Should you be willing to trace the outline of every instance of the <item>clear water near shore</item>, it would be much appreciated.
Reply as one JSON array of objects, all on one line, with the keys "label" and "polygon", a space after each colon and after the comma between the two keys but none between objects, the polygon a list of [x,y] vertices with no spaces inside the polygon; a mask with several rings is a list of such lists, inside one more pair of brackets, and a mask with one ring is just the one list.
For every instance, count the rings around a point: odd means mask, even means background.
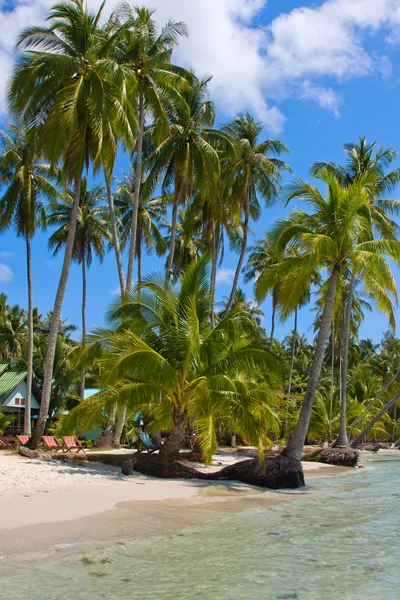
[{"label": "clear water near shore", "polygon": [[53,557],[46,561],[18,569],[1,579],[0,596],[8,599],[85,600],[94,598],[152,600],[156,599],[243,600],[253,599],[346,600],[398,600],[400,596],[400,548],[398,541],[400,526],[400,456],[379,455],[362,460],[369,468],[359,474],[313,480],[312,487],[327,492],[319,497],[271,506],[251,508],[205,524],[186,528],[178,532],[134,540],[84,553],[79,548],[75,554]]}]

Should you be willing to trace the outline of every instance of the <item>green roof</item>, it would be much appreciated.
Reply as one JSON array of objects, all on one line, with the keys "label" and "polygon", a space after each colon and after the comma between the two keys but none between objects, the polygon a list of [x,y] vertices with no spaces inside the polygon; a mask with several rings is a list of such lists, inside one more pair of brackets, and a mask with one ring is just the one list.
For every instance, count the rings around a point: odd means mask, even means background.
[{"label": "green roof", "polygon": [[9,364],[7,363],[0,362],[0,375],[8,368]]},{"label": "green roof", "polygon": [[0,404],[3,404],[4,402],[16,387],[24,380],[27,375],[27,371],[10,371],[12,370],[6,372],[0,376]]}]

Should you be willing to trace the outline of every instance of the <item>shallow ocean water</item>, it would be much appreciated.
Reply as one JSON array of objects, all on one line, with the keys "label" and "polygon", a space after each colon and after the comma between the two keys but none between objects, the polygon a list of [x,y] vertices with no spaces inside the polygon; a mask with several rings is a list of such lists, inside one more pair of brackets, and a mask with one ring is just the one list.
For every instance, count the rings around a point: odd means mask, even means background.
[{"label": "shallow ocean water", "polygon": [[319,600],[400,600],[400,546],[398,542],[400,530],[400,454],[363,457],[363,462],[368,468],[355,474],[310,481],[312,488],[325,491],[318,497],[270,506],[247,508],[241,512],[172,533],[125,541],[120,544],[84,551],[80,547],[72,554],[54,556],[38,563],[22,564],[0,579],[0,599],[85,600],[91,598],[154,600],[174,599],[225,600],[276,600],[280,599]]}]

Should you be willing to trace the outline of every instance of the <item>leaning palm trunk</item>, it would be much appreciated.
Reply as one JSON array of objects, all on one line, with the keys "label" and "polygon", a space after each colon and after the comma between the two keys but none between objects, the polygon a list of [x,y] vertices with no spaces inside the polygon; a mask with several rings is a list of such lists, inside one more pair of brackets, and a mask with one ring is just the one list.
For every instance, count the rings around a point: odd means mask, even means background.
[{"label": "leaning palm trunk", "polygon": [[112,191],[111,186],[110,178],[105,174],[106,187],[110,216],[111,229],[115,254],[116,258],[118,274],[119,278],[121,295],[125,292],[125,281],[123,268],[122,261],[122,257],[120,247],[114,203]]},{"label": "leaning palm trunk", "polygon": [[273,344],[275,327],[276,311],[277,302],[276,297],[276,290],[274,290],[272,294],[272,306],[271,327],[270,340],[269,347],[271,351],[272,349]]},{"label": "leaning palm trunk", "polygon": [[178,459],[184,432],[184,425],[186,417],[186,413],[182,413],[178,408],[174,408],[172,418],[173,426],[169,434],[160,451],[160,462],[165,465],[169,465]]},{"label": "leaning palm trunk", "polygon": [[143,90],[141,87],[139,97],[139,123],[136,154],[136,167],[133,208],[132,212],[131,239],[128,264],[126,287],[128,291],[131,289],[133,280],[133,273],[135,257],[139,202],[142,172],[142,153],[143,137],[145,117],[144,112],[144,95]]},{"label": "leaning palm trunk", "polygon": [[[83,256],[81,257],[82,275],[82,352],[85,346],[86,330],[86,308],[87,290],[86,271],[85,258],[85,254],[83,251]],[[80,389],[80,396],[82,402],[85,398],[84,396],[85,388],[85,368],[82,368],[81,372]]]},{"label": "leaning palm trunk", "polygon": [[27,271],[28,289],[28,342],[27,365],[26,394],[24,420],[24,435],[31,435],[31,395],[33,372],[33,299],[32,278],[31,257],[30,234],[26,232]]},{"label": "leaning palm trunk", "polygon": [[353,273],[351,277],[345,312],[343,324],[342,358],[341,378],[340,397],[340,426],[339,435],[335,445],[339,447],[347,447],[349,444],[347,433],[347,387],[348,365],[349,343],[351,314],[355,285],[355,277]]},{"label": "leaning palm trunk", "polygon": [[[292,341],[291,359],[290,364],[289,374],[289,378],[287,390],[287,397],[286,402],[288,409],[291,396],[291,391],[293,374],[295,357],[296,351],[297,329],[298,312],[298,308],[296,306],[294,316],[294,325]],[[284,429],[284,433],[286,433],[288,425],[288,418],[286,418],[285,423]]]},{"label": "leaning palm trunk", "polygon": [[357,447],[368,434],[372,428],[393,405],[397,403],[400,399],[400,391],[387,402],[387,403],[368,424],[350,444],[353,448]]},{"label": "leaning palm trunk", "polygon": [[126,418],[127,410],[127,406],[123,405],[120,410],[116,421],[112,437],[112,446],[119,446],[120,444],[122,432],[124,427]]},{"label": "leaning palm trunk", "polygon": [[328,290],[322,315],[321,323],[317,339],[316,347],[307,387],[296,429],[293,435],[284,449],[281,454],[284,457],[292,459],[300,460],[301,458],[310,420],[321,371],[326,346],[329,338],[331,321],[340,270],[339,266],[335,265],[330,277]]},{"label": "leaning palm trunk", "polygon": [[352,428],[360,422],[363,417],[367,414],[370,409],[387,389],[393,384],[400,374],[400,368],[387,383],[386,382],[364,410],[362,414],[361,414],[351,423],[350,427]]},{"label": "leaning palm trunk", "polygon": [[72,208],[62,270],[55,300],[47,348],[44,379],[43,386],[40,410],[38,419],[32,436],[28,443],[29,448],[34,449],[38,446],[45,429],[49,409],[51,393],[54,361],[63,301],[68,280],[72,257],[75,235],[79,204],[81,181],[82,177],[81,174],[75,178],[74,189],[74,199]]},{"label": "leaning palm trunk", "polygon": [[238,285],[239,278],[242,268],[247,248],[248,229],[249,221],[250,188],[247,192],[246,199],[245,216],[243,228],[243,236],[241,252],[235,273],[234,279],[230,296],[226,307],[225,314],[228,314],[232,308],[235,298]]}]

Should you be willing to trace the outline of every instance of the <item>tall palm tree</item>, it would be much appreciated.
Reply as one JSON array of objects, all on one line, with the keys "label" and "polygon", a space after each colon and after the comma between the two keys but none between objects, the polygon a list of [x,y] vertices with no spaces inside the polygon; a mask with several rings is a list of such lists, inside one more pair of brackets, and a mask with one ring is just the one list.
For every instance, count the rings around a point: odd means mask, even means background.
[{"label": "tall palm tree", "polygon": [[[288,190],[288,201],[294,198],[303,199],[311,209],[310,215],[299,208],[285,220],[277,223],[271,234],[283,251],[289,246],[296,244],[298,255],[270,268],[263,273],[256,283],[257,295],[259,299],[277,282],[286,277],[280,288],[279,301],[289,310],[295,308],[309,286],[316,269],[325,269],[328,274],[327,291],[306,391],[296,429],[282,453],[282,457],[300,460],[322,367],[324,355],[330,332],[335,300],[341,273],[348,269],[352,270],[381,309],[387,311],[393,320],[394,314],[391,298],[397,298],[394,278],[386,261],[387,256],[399,262],[400,257],[400,242],[393,240],[372,240],[372,223],[368,184],[374,185],[375,181],[370,174],[343,188],[338,180],[326,172],[321,172],[318,177],[327,187],[326,197],[315,187],[300,180],[295,180]],[[366,238],[372,241],[359,242]]]},{"label": "tall palm tree", "polygon": [[[148,190],[142,186],[140,193],[137,220],[136,248],[135,255],[137,260],[138,280],[139,286],[142,279],[142,258],[143,250],[150,252],[155,250],[158,256],[165,254],[167,247],[161,228],[166,222],[165,217],[167,209],[167,200],[163,196],[152,198],[146,193]],[[117,187],[115,201],[116,208],[120,219],[120,234],[122,246],[125,246],[130,241],[135,188],[135,166],[133,165],[129,172],[124,172],[124,178],[117,182]]]},{"label": "tall palm tree", "polygon": [[233,166],[232,199],[240,205],[243,216],[243,234],[240,254],[233,281],[231,293],[227,306],[227,313],[231,309],[234,299],[247,248],[249,225],[250,218],[258,218],[260,213],[259,196],[263,199],[267,206],[271,205],[277,198],[281,188],[280,185],[281,171],[290,170],[287,164],[275,157],[289,150],[281,141],[271,139],[260,141],[260,137],[263,127],[261,123],[254,120],[247,112],[224,127],[224,131],[230,135],[235,141],[236,153]]},{"label": "tall palm tree", "polygon": [[24,418],[24,434],[31,435],[31,394],[33,371],[33,300],[31,240],[35,233],[37,228],[45,226],[46,214],[44,199],[54,199],[57,195],[57,190],[49,180],[50,166],[40,162],[42,158],[36,129],[22,130],[14,125],[10,125],[8,133],[0,130],[0,136],[2,140],[2,153],[0,157],[0,172],[2,180],[5,185],[4,193],[0,200],[0,232],[12,226],[18,235],[25,238],[26,248],[28,295],[28,330],[26,394]]},{"label": "tall palm tree", "polygon": [[184,76],[186,71],[171,63],[172,52],[180,37],[187,35],[187,29],[184,23],[169,20],[158,35],[152,11],[145,8],[131,7],[125,2],[118,7],[113,16],[114,25],[120,33],[115,40],[115,55],[119,63],[129,69],[131,85],[137,100],[138,129],[135,150],[135,162],[136,166],[129,256],[126,285],[128,290],[132,285],[135,254],[137,245],[136,241],[140,191],[142,183],[143,156],[142,156],[146,114],[151,117],[156,125],[154,129],[157,135],[164,135],[168,130],[168,115],[171,109],[171,103],[181,102],[179,90],[190,87]]},{"label": "tall palm tree", "polygon": [[262,444],[268,431],[277,427],[271,392],[266,384],[266,378],[279,372],[276,358],[270,353],[257,347],[257,330],[246,312],[233,311],[213,329],[209,322],[209,277],[206,258],[202,258],[187,269],[177,287],[165,286],[164,277],[146,278],[142,285],[140,297],[137,291],[112,309],[111,318],[117,328],[93,333],[93,348],[87,348],[87,358],[92,361],[93,349],[103,347],[99,359],[102,365],[102,392],[81,404],[73,412],[69,421],[82,423],[85,413],[90,418],[99,414],[101,409],[115,403],[127,403],[132,410],[138,410],[154,418],[156,428],[162,426],[169,432],[159,455],[161,473],[166,473],[178,456],[184,427],[190,422],[198,427],[200,444],[208,462],[216,448],[215,420],[225,415],[248,440]]},{"label": "tall palm tree", "polygon": [[182,91],[181,95],[186,103],[177,105],[171,113],[169,134],[155,149],[149,160],[151,166],[148,177],[148,182],[151,186],[156,184],[162,175],[162,186],[163,194],[173,194],[169,252],[166,269],[166,281],[171,277],[174,258],[178,211],[178,207],[193,199],[195,191],[204,198],[207,193],[213,189],[213,183],[217,181],[220,174],[220,163],[218,151],[218,147],[224,147],[229,153],[230,142],[229,137],[222,132],[212,129],[215,118],[215,107],[209,98],[207,86],[210,78],[198,80],[192,72],[187,77],[192,87],[190,91]]},{"label": "tall palm tree", "polygon": [[43,386],[41,407],[36,427],[29,444],[34,449],[40,441],[46,424],[51,392],[53,368],[60,316],[72,258],[83,170],[91,161],[96,169],[100,168],[104,157],[104,133],[109,122],[113,122],[118,114],[119,129],[128,129],[129,122],[124,116],[124,109],[120,102],[121,92],[125,85],[125,79],[116,75],[118,66],[110,57],[99,28],[103,5],[94,13],[89,12],[83,0],[68,0],[53,7],[48,14],[49,26],[30,27],[21,33],[18,46],[21,52],[12,76],[8,96],[11,113],[25,123],[39,127],[39,139],[45,153],[53,165],[63,162],[65,172],[69,182],[73,182],[74,198],[71,213],[71,219],[60,280],[54,304],[52,328],[50,332],[46,357],[46,372]]},{"label": "tall palm tree", "polygon": [[[77,222],[73,250],[73,260],[81,265],[82,273],[82,346],[84,346],[87,332],[86,322],[87,278],[86,268],[90,267],[94,256],[102,263],[106,250],[106,241],[111,242],[112,238],[109,225],[109,213],[104,203],[104,188],[98,185],[91,190],[87,189],[87,178],[83,178],[81,186]],[[55,202],[51,205],[51,211],[48,217],[48,223],[57,227],[56,231],[49,237],[48,247],[54,251],[52,255],[57,255],[64,247],[67,242],[73,204],[73,193],[67,190],[62,200]],[[83,368],[81,376],[80,391],[81,400],[84,400],[85,380],[85,371]]]},{"label": "tall palm tree", "polygon": [[[372,174],[375,179],[375,186],[369,186],[369,194],[374,224],[384,237],[396,239],[399,233],[399,229],[396,223],[391,219],[390,214],[400,214],[400,202],[381,198],[382,196],[392,191],[400,181],[400,168],[388,173],[386,171],[396,158],[398,153],[389,148],[376,147],[376,142],[368,144],[366,138],[360,137],[358,143],[349,142],[344,145],[346,157],[346,163],[344,167],[331,162],[327,163],[315,163],[311,169],[311,174],[317,174],[325,170],[337,178],[343,186],[351,184],[361,176]],[[349,285],[344,298],[345,312],[343,316],[343,326],[341,381],[340,393],[341,399],[341,416],[339,436],[335,444],[342,447],[348,446],[346,409],[350,328],[351,314],[356,282],[354,274],[352,272],[349,277]]]}]

